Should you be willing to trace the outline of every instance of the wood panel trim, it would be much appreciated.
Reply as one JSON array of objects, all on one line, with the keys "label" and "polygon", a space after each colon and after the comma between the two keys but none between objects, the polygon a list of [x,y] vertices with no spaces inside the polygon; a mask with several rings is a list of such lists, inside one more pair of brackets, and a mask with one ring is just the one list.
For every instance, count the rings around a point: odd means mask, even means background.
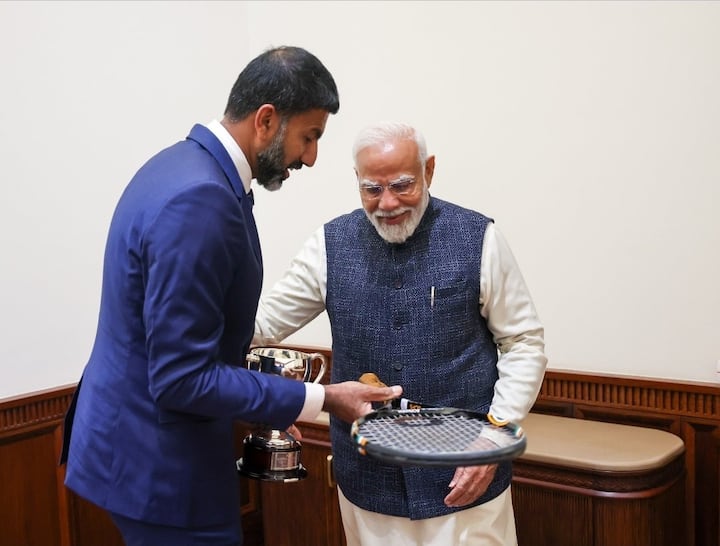
[{"label": "wood panel trim", "polygon": [[631,471],[623,472],[594,471],[589,469],[567,468],[562,468],[555,465],[521,459],[517,460],[513,466],[513,479],[522,483],[531,481],[539,483],[552,484],[547,487],[563,490],[582,490],[584,495],[593,496],[639,498],[644,498],[648,496],[650,491],[661,492],[676,481],[684,476],[684,456],[680,455],[661,468],[638,472]]},{"label": "wood panel trim", "polygon": [[[632,410],[653,415],[663,414],[701,419],[708,419],[708,422],[720,425],[720,386],[712,383],[692,382],[607,374],[601,374],[547,369],[537,401],[543,408],[543,413],[553,413],[553,406],[560,413],[565,413],[569,405],[593,406],[606,409]],[[326,347],[303,345],[276,344],[267,346],[288,348],[310,353],[318,352],[324,355],[328,361],[327,379],[332,366],[332,350]]]},{"label": "wood panel trim", "polygon": [[517,484],[536,487],[541,489],[559,491],[565,493],[573,494],[589,498],[591,497],[630,500],[638,500],[656,497],[661,495],[674,486],[682,479],[682,475],[667,483],[645,491],[639,492],[617,492],[599,491],[589,488],[573,485],[560,484],[540,479],[530,478],[522,476],[513,475],[512,481],[513,485]]},{"label": "wood panel trim", "polygon": [[70,385],[53,389],[49,389],[0,400],[0,439],[11,437],[15,435],[26,435],[40,429],[51,428],[61,423],[72,398],[76,385]]},{"label": "wood panel trim", "polygon": [[640,378],[632,376],[596,375],[563,371],[547,370],[537,401],[568,403],[580,403],[584,405],[637,410],[645,412],[676,415],[687,417],[716,420],[720,419],[720,387],[709,383],[679,382]]},{"label": "wood panel trim", "polygon": [[[709,383],[700,383],[665,381],[627,376],[600,375],[548,370],[538,397],[538,402],[558,402],[564,406],[569,403],[608,408],[617,408],[706,419],[711,423],[720,422],[720,387]],[[35,426],[44,427],[51,423],[61,422],[75,389],[74,384],[17,396],[0,400],[0,437],[11,435],[17,431],[24,433],[30,432]],[[331,358],[330,349],[310,346],[292,347],[300,350],[324,353],[326,357]]]}]

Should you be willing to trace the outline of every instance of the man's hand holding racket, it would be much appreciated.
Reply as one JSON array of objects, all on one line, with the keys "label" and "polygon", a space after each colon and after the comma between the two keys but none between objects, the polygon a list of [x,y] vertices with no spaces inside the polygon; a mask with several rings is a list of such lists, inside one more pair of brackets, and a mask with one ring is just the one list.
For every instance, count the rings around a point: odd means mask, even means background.
[{"label": "man's hand holding racket", "polygon": [[497,468],[496,464],[473,466],[460,467],[456,468],[453,478],[449,485],[450,491],[444,500],[447,507],[461,507],[472,503],[485,493],[493,479]]}]

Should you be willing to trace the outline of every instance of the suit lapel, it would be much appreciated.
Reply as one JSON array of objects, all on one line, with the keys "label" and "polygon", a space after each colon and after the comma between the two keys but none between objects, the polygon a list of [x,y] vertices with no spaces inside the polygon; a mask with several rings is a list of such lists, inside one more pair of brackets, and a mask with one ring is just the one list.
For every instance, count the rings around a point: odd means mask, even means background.
[{"label": "suit lapel", "polygon": [[222,144],[212,132],[206,127],[197,123],[191,130],[187,138],[192,140],[198,143],[210,153],[220,165],[229,181],[238,198],[242,200],[247,197],[241,180],[237,170],[228,153]]},{"label": "suit lapel", "polygon": [[247,195],[237,170],[228,152],[214,134],[205,126],[196,123],[191,130],[187,138],[196,142],[210,153],[220,165],[238,198],[245,217],[245,221],[249,224],[253,250],[260,264],[262,264],[261,247],[252,209],[254,204],[252,192]]}]

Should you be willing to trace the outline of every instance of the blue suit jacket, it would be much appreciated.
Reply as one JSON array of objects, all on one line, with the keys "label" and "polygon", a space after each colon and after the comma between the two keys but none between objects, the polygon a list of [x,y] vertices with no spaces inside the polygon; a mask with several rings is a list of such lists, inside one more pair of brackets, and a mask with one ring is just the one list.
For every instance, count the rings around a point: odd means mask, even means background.
[{"label": "blue suit jacket", "polygon": [[243,361],[254,331],[254,320],[262,282],[262,255],[252,211],[252,198],[244,192],[240,178],[225,149],[208,129],[197,124],[186,139],[157,154],[138,171],[121,197],[111,222],[105,256],[101,303],[95,344],[66,419],[63,461],[67,460],[66,485],[83,497],[111,511],[134,519],[182,527],[220,524],[240,517],[232,422],[235,418],[283,429],[293,423],[304,403],[305,389],[301,383],[247,370]]}]

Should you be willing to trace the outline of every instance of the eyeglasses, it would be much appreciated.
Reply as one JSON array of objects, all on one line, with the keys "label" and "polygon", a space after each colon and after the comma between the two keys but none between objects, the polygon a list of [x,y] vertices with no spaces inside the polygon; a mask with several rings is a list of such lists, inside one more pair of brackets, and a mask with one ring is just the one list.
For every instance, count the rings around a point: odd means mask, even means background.
[{"label": "eyeglasses", "polygon": [[361,182],[359,187],[362,197],[367,200],[375,200],[380,198],[386,188],[394,195],[399,196],[404,196],[412,194],[415,190],[416,178],[409,176],[404,176],[386,185],[381,185],[365,181]]}]

